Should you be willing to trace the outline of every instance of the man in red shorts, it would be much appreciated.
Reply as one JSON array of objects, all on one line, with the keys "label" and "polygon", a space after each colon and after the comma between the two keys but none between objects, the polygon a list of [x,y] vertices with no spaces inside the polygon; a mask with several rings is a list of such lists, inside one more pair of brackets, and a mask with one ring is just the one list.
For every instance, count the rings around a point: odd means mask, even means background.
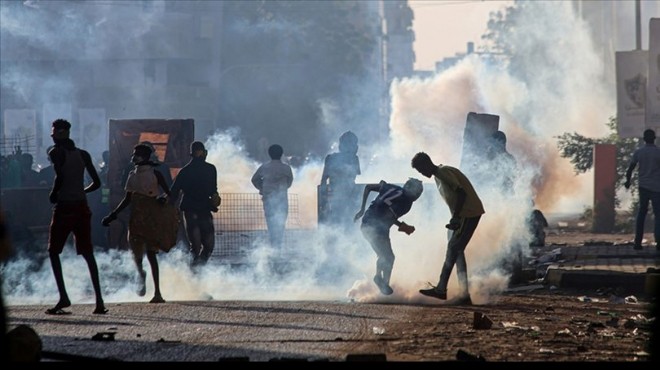
[{"label": "man in red shorts", "polygon": [[[87,203],[86,193],[91,192],[100,188],[101,182],[90,155],[87,151],[77,148],[74,142],[69,138],[71,124],[63,119],[58,119],[52,122],[52,136],[55,146],[47,153],[54,167],[55,175],[54,183],[49,195],[50,202],[54,204],[52,217],[49,231],[48,252],[60,297],[59,302],[45,313],[55,315],[69,313],[61,309],[72,306],[66,290],[59,256],[62,252],[67,239],[70,233],[74,235],[77,254],[82,255],[88,265],[96,298],[96,307],[93,314],[104,314],[108,311],[105,307],[102,297],[99,279],[98,267],[93,252],[93,247],[91,239],[91,212]],[[86,169],[93,182],[89,186],[84,186],[84,173]]]}]

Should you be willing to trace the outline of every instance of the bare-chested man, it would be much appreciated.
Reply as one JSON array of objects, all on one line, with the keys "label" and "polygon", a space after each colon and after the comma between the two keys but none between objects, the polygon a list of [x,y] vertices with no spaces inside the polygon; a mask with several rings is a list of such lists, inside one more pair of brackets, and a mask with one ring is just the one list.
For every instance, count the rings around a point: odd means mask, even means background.
[{"label": "bare-chested man", "polygon": [[[99,278],[98,267],[93,252],[93,246],[91,238],[91,212],[88,206],[86,194],[100,188],[101,182],[90,155],[87,151],[77,148],[74,142],[69,138],[71,125],[67,120],[59,119],[52,122],[52,131],[51,136],[55,145],[47,154],[53,164],[55,172],[54,183],[49,195],[50,202],[54,204],[52,218],[49,231],[48,251],[60,298],[57,304],[45,312],[54,315],[70,313],[62,310],[71,305],[65,286],[61,263],[59,256],[62,252],[68,236],[73,233],[75,237],[75,245],[77,254],[82,255],[88,266],[96,298],[96,307],[93,314],[103,314],[107,313],[102,297]],[[85,187],[84,182],[84,173],[86,169],[93,182]]]}]

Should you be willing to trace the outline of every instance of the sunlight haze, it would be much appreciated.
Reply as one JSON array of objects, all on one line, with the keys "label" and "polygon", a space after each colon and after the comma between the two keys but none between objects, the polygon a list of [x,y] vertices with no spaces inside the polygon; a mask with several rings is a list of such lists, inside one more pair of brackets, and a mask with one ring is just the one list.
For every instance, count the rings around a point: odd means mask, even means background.
[{"label": "sunlight haze", "polygon": [[451,57],[458,53],[466,52],[468,42],[474,42],[476,51],[481,41],[481,35],[485,32],[490,13],[496,11],[513,4],[513,1],[492,1],[412,0],[408,2],[414,13],[413,27],[415,34],[414,50],[416,54],[416,61],[414,66],[416,70],[434,70],[435,63],[447,57]]}]

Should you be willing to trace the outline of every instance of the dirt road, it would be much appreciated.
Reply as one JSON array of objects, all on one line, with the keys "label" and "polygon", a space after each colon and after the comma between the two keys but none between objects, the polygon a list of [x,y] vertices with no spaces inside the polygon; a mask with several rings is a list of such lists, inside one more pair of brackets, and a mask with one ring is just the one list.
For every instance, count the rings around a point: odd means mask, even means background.
[{"label": "dirt road", "polygon": [[[10,328],[24,323],[34,329],[42,341],[45,360],[75,360],[77,355],[89,359],[111,359],[129,361],[215,361],[223,359],[244,359],[252,361],[270,361],[276,359],[289,359],[345,361],[349,355],[378,355],[389,361],[456,361],[459,350],[489,361],[647,361],[651,334],[649,304],[644,302],[632,304],[609,300],[606,294],[599,296],[594,292],[549,291],[544,289],[522,294],[506,293],[496,301],[483,306],[412,305],[337,302],[265,302],[243,301],[176,302],[155,305],[141,303],[111,304],[108,315],[92,315],[93,305],[73,305],[71,315],[59,316],[44,315],[45,306],[10,306]],[[489,326],[475,327],[475,313],[484,314],[493,323]],[[92,340],[100,333],[112,333],[112,340]]]},{"label": "dirt road", "polygon": [[[558,362],[569,361],[646,362],[650,359],[653,316],[649,297],[631,297],[622,292],[606,290],[578,291],[531,285],[502,294],[485,305],[458,306],[446,305],[363,303],[328,301],[221,301],[169,302],[157,305],[142,303],[111,303],[108,315],[92,315],[93,305],[75,305],[70,308],[72,315],[60,316],[44,315],[45,306],[9,306],[9,328],[24,324],[36,331],[42,344],[42,361],[92,359],[131,361],[170,361],[175,362],[233,360],[264,361],[280,360],[345,361],[356,356],[372,360],[403,361],[428,361],[483,360],[497,362],[539,361]],[[599,235],[587,234],[561,238],[549,237],[547,243],[582,243],[590,240],[627,241],[631,235]],[[475,315],[486,317],[475,322]]]}]

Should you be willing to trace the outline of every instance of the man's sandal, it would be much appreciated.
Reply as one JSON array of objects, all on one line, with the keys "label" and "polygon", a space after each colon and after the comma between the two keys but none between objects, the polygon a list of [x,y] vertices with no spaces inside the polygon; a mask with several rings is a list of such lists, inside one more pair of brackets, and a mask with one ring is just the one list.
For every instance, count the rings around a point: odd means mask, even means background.
[{"label": "man's sandal", "polygon": [[53,315],[69,315],[73,313],[69,311],[65,311],[60,308],[56,307],[52,307],[54,308],[47,309],[45,312],[46,314]]}]

